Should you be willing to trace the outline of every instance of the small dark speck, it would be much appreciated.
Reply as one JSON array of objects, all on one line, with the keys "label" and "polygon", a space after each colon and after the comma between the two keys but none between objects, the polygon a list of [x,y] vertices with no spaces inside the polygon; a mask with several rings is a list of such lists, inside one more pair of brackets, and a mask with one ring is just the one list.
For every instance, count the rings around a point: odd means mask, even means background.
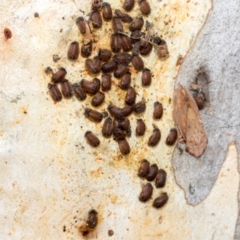
[{"label": "small dark speck", "polygon": [[56,62],[60,60],[60,57],[56,54],[55,53],[52,57],[54,62]]},{"label": "small dark speck", "polygon": [[66,232],[66,226],[64,224],[63,228],[63,232]]},{"label": "small dark speck", "polygon": [[169,104],[171,104],[171,98],[168,99]]},{"label": "small dark speck", "polygon": [[36,12],[35,11],[34,16],[35,18],[39,18],[39,14]]},{"label": "small dark speck", "polygon": [[62,32],[62,29],[60,29],[60,32]]},{"label": "small dark speck", "polygon": [[65,20],[65,17],[62,17],[63,20]]},{"label": "small dark speck", "polygon": [[114,231],[113,230],[109,230],[108,233],[109,236],[113,236],[114,235]]},{"label": "small dark speck", "polygon": [[190,184],[189,185],[189,192],[192,196],[195,192],[195,191],[194,187]]},{"label": "small dark speck", "polygon": [[24,114],[27,114],[27,111],[23,111]]}]

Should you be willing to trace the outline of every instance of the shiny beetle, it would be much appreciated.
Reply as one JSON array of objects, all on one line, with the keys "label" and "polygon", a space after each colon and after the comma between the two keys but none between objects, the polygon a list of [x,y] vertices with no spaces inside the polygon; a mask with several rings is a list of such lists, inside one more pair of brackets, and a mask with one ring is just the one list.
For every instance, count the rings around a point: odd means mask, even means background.
[{"label": "shiny beetle", "polygon": [[97,93],[99,91],[100,87],[100,80],[97,78],[95,78],[91,81],[87,81],[89,80],[82,79],[81,82],[80,82],[83,89],[86,93],[93,95]]},{"label": "shiny beetle", "polygon": [[112,56],[112,52],[108,49],[99,49],[98,54],[99,59],[104,62],[108,62],[110,60]]},{"label": "shiny beetle", "polygon": [[88,218],[86,222],[88,227],[91,228],[95,228],[97,226],[98,220],[98,213],[95,209],[91,209],[93,210],[90,210],[88,214]]},{"label": "shiny beetle", "polygon": [[137,121],[136,132],[136,136],[143,136],[146,130],[146,126],[143,120],[142,119],[138,119]]},{"label": "shiny beetle", "polygon": [[112,12],[111,5],[109,3],[105,2],[102,4],[102,11],[103,19],[106,21],[108,21],[112,19]]},{"label": "shiny beetle", "polygon": [[112,135],[113,129],[113,122],[111,118],[109,117],[105,119],[102,129],[102,135],[105,137],[110,137]]},{"label": "shiny beetle", "polygon": [[119,52],[121,49],[121,40],[119,35],[117,34],[112,34],[111,36],[110,45],[113,52]]},{"label": "shiny beetle", "polygon": [[86,44],[83,44],[81,47],[81,56],[85,58],[89,57],[91,55],[92,51],[92,41],[90,41]]},{"label": "shiny beetle", "polygon": [[111,78],[111,74],[105,73],[103,74],[102,75],[102,86],[101,84],[102,88],[102,91],[109,91],[111,88],[112,81]]},{"label": "shiny beetle", "polygon": [[133,105],[135,102],[136,96],[137,94],[134,88],[133,87],[129,87],[126,94],[125,98],[125,102],[126,104]]},{"label": "shiny beetle", "polygon": [[132,23],[130,24],[129,29],[132,33],[134,31],[137,30],[141,30],[143,26],[144,22],[143,18],[141,17],[137,17],[135,18],[134,18]]},{"label": "shiny beetle", "polygon": [[49,83],[48,85],[49,93],[52,98],[54,102],[58,102],[62,100],[62,95],[57,85],[55,84],[53,84]]},{"label": "shiny beetle", "polygon": [[85,66],[86,70],[90,72],[91,73],[96,74],[100,72],[101,71],[101,67],[102,63],[100,59],[97,57],[92,58],[94,59],[86,59],[85,64]]},{"label": "shiny beetle", "polygon": [[82,101],[86,99],[86,93],[83,89],[81,85],[77,83],[75,83],[72,85],[73,91],[73,92],[76,98],[80,101]]},{"label": "shiny beetle", "polygon": [[145,0],[140,0],[138,1],[140,6],[140,11],[141,11],[143,15],[146,15],[150,14],[151,10],[149,3]]},{"label": "shiny beetle", "polygon": [[154,105],[153,118],[156,119],[161,119],[161,118],[163,114],[163,107],[161,103],[157,101],[154,103]]},{"label": "shiny beetle", "polygon": [[153,203],[153,207],[157,208],[161,208],[162,207],[166,204],[168,200],[168,196],[167,193],[163,192],[165,193],[161,193],[161,195],[154,200]]},{"label": "shiny beetle", "polygon": [[142,71],[144,67],[144,63],[142,59],[139,55],[134,53],[131,60],[133,66],[136,71]]},{"label": "shiny beetle", "polygon": [[113,56],[113,60],[117,62],[118,63],[122,64],[127,65],[131,62],[131,55],[127,53],[123,52],[119,53]]},{"label": "shiny beetle", "polygon": [[144,159],[141,161],[140,169],[139,167],[138,172],[138,176],[142,178],[145,178],[147,175],[149,171],[150,162],[149,164],[148,160]]},{"label": "shiny beetle", "polygon": [[62,95],[66,98],[71,98],[73,94],[73,90],[71,85],[68,80],[65,79],[65,81],[64,79],[61,83],[61,89]]},{"label": "shiny beetle", "polygon": [[95,147],[99,146],[100,142],[100,141],[97,136],[90,131],[88,131],[85,133],[85,137],[87,141],[90,146]]},{"label": "shiny beetle", "polygon": [[122,33],[123,31],[123,24],[121,18],[117,17],[113,17],[112,22],[112,28],[115,33]]},{"label": "shiny beetle", "polygon": [[153,164],[149,167],[149,171],[147,175],[146,174],[146,179],[149,181],[153,181],[155,179],[158,172],[158,168],[157,164]]},{"label": "shiny beetle", "polygon": [[67,54],[69,60],[77,60],[77,59],[79,55],[79,43],[75,41],[73,42],[69,45],[69,46]]},{"label": "shiny beetle", "polygon": [[119,140],[118,143],[119,149],[122,155],[126,155],[130,153],[131,150],[128,142],[126,139],[122,139],[124,140]]},{"label": "shiny beetle", "polygon": [[146,56],[146,55],[150,54],[150,53],[152,50],[152,44],[150,42],[146,42],[148,43],[144,46],[140,46],[139,51],[142,56]]},{"label": "shiny beetle", "polygon": [[152,75],[150,70],[146,68],[145,67],[142,71],[142,76],[141,78],[142,82],[142,86],[149,86],[151,83],[152,79]]},{"label": "shiny beetle", "polygon": [[92,106],[97,107],[99,106],[104,102],[105,98],[105,94],[101,92],[99,92],[97,93],[96,94],[92,99],[91,102]]},{"label": "shiny beetle", "polygon": [[122,22],[127,23],[131,23],[133,20],[133,18],[129,15],[126,13],[125,13],[118,9],[116,9],[115,12],[116,16],[120,18],[121,18]]},{"label": "shiny beetle", "polygon": [[117,119],[123,119],[125,117],[125,113],[123,109],[115,106],[111,104],[108,106],[108,110],[112,117],[116,118]]},{"label": "shiny beetle", "polygon": [[129,116],[133,111],[133,106],[132,105],[128,105],[126,104],[122,109],[125,117]]},{"label": "shiny beetle", "polygon": [[115,71],[116,67],[117,69],[117,63],[113,60],[109,60],[111,61],[104,63],[106,64],[103,64],[101,68],[103,73],[110,73],[114,71]]},{"label": "shiny beetle", "polygon": [[116,78],[120,78],[124,76],[129,70],[129,68],[125,65],[121,64],[117,64],[117,67],[115,71],[114,72],[114,77]]},{"label": "shiny beetle", "polygon": [[153,192],[153,188],[151,184],[152,183],[148,183],[142,186],[142,190],[139,196],[139,200],[142,202],[144,202],[148,201],[151,197]]},{"label": "shiny beetle", "polygon": [[85,111],[84,116],[85,114],[85,117],[94,122],[101,122],[103,118],[103,114],[95,110],[88,108],[86,108]]},{"label": "shiny beetle", "polygon": [[55,73],[53,75],[51,81],[55,83],[59,83],[64,80],[65,76],[66,76],[67,72],[65,68],[59,68],[59,70]]},{"label": "shiny beetle", "polygon": [[177,129],[173,128],[174,129],[171,129],[169,134],[166,139],[165,143],[170,146],[174,144],[176,142],[177,136]]},{"label": "shiny beetle", "polygon": [[127,11],[131,11],[133,9],[135,2],[135,0],[124,0],[123,7],[123,9]]},{"label": "shiny beetle", "polygon": [[127,135],[127,132],[125,130],[118,128],[114,128],[113,126],[113,136],[114,140],[118,141],[121,140],[125,139]]},{"label": "shiny beetle", "polygon": [[152,146],[150,147],[156,146],[159,142],[161,138],[161,133],[160,131],[156,126],[153,131],[153,133],[149,138],[148,142],[148,146]]},{"label": "shiny beetle", "polygon": [[126,73],[125,73],[121,79],[119,84],[118,85],[122,90],[126,90],[130,87],[131,81],[131,74],[132,73],[128,72]]},{"label": "shiny beetle", "polygon": [[133,110],[136,114],[140,114],[144,112],[146,108],[146,103],[144,99],[143,100],[137,103],[133,106]]},{"label": "shiny beetle", "polygon": [[132,43],[130,37],[129,37],[126,35],[121,35],[120,40],[121,38],[121,46],[123,50],[123,51],[127,52],[131,50],[132,50]]},{"label": "shiny beetle", "polygon": [[82,35],[86,34],[86,24],[87,24],[83,17],[79,17],[76,19],[76,23],[81,34],[84,34]]},{"label": "shiny beetle", "polygon": [[101,28],[102,26],[102,18],[100,12],[97,10],[93,10],[90,15],[90,21],[91,21],[94,28]]},{"label": "shiny beetle", "polygon": [[9,28],[5,28],[4,31],[4,35],[6,39],[10,39],[12,37],[12,33],[10,29]]},{"label": "shiny beetle", "polygon": [[167,176],[166,172],[162,169],[160,169],[157,174],[156,177],[155,182],[155,186],[158,188],[164,187],[166,182],[166,176]]}]

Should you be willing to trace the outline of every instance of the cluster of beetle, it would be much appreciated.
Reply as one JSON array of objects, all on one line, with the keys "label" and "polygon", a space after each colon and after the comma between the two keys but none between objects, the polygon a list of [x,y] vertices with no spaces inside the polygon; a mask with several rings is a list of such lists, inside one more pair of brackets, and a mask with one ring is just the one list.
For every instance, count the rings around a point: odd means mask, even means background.
[{"label": "cluster of beetle", "polygon": [[[161,188],[165,186],[167,174],[166,173],[163,169],[158,169],[158,168],[157,164],[153,163],[155,164],[150,165],[149,161],[145,159],[142,159],[140,167],[138,171],[138,176],[145,179],[150,182],[155,180],[155,184],[156,188]],[[139,200],[142,202],[146,202],[147,201],[151,198],[153,191],[153,187],[151,183],[146,183],[146,184],[142,186],[142,190],[139,196]],[[168,200],[168,196],[166,192],[162,192],[153,202],[153,207],[158,208],[160,208],[165,205]]]},{"label": "cluster of beetle", "polygon": [[[110,103],[107,109],[113,118],[107,117],[104,122],[102,129],[102,136],[107,137],[112,136],[118,143],[121,154],[126,155],[131,151],[126,137],[131,135],[130,122],[127,117],[133,112],[136,114],[140,114],[144,112],[146,108],[146,103],[144,99],[139,102],[135,102],[137,93],[131,85],[131,73],[129,69],[129,64],[131,63],[136,72],[142,72],[141,78],[143,87],[150,86],[152,79],[152,75],[150,70],[144,67],[144,63],[140,55],[145,56],[149,54],[154,46],[159,57],[166,57],[168,53],[166,42],[160,38],[149,34],[151,27],[147,21],[146,25],[147,33],[141,31],[144,24],[143,17],[137,17],[133,18],[128,14],[118,9],[113,13],[110,4],[106,2],[102,3],[101,0],[94,0],[92,3],[92,11],[88,22],[82,17],[77,18],[76,23],[80,32],[83,36],[83,44],[79,50],[79,43],[75,41],[70,44],[67,54],[69,60],[76,61],[80,53],[83,58],[87,58],[85,62],[85,67],[90,75],[98,75],[102,70],[101,81],[95,76],[92,81],[83,79],[78,83],[71,84],[65,77],[67,73],[66,68],[60,68],[57,72],[53,73],[51,69],[47,67],[47,74],[49,71],[52,75],[51,82],[48,86],[50,95],[55,102],[62,101],[62,96],[65,98],[70,98],[74,95],[78,100],[82,101],[86,99],[87,95],[93,96],[90,104],[94,107],[99,107],[104,101],[106,92],[110,91],[112,82],[112,72],[114,77],[120,80],[118,85],[120,89],[126,91],[125,100],[125,106],[121,108]],[[99,49],[98,55],[92,58],[88,58],[92,53],[93,43],[89,22],[92,23],[93,28],[100,28],[103,22],[102,17],[106,21],[112,20],[112,25],[113,33],[110,40],[110,49]],[[93,109],[85,108],[85,117],[94,122],[101,122],[108,114],[102,113]],[[153,132],[148,141],[148,146],[156,146],[160,140],[161,136],[160,130],[154,125]],[[90,131],[86,131],[85,136],[88,143],[93,147],[97,147],[101,142],[96,135]],[[161,102],[154,102],[153,119],[161,119],[163,112],[163,108]],[[136,136],[141,136],[145,134],[146,126],[142,119],[137,119]],[[143,15],[148,15],[151,11],[149,4],[146,0],[139,0],[140,9]],[[125,0],[123,4],[124,10],[131,11],[134,6],[135,0]],[[130,37],[124,33],[123,23],[129,23]],[[61,87],[61,93],[58,87],[59,82]],[[126,53],[132,50],[132,54]],[[120,52],[122,48],[124,52]],[[114,57],[112,53],[115,53]]]}]

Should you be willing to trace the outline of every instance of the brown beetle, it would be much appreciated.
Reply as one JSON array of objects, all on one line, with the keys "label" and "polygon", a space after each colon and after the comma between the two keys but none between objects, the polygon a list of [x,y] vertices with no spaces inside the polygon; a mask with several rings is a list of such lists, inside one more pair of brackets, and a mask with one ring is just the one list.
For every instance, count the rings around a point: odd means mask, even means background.
[{"label": "brown beetle", "polygon": [[122,109],[125,117],[129,116],[133,111],[133,106],[132,105],[128,105],[126,104]]},{"label": "brown beetle", "polygon": [[91,5],[92,9],[99,9],[102,5],[102,0],[92,0],[92,7]]},{"label": "brown beetle", "polygon": [[166,172],[162,169],[160,169],[157,174],[156,177],[155,182],[155,186],[158,188],[164,187],[166,182],[166,176],[167,176]]},{"label": "brown beetle", "polygon": [[111,74],[105,73],[103,74],[102,75],[102,86],[101,84],[102,88],[102,91],[109,91],[111,88],[112,81],[111,78]]},{"label": "brown beetle", "polygon": [[118,85],[122,90],[126,90],[130,87],[131,81],[131,74],[132,73],[128,72],[126,73],[125,73],[121,79],[119,84]]},{"label": "brown beetle", "polygon": [[101,122],[103,118],[103,114],[95,110],[88,108],[86,108],[85,111],[84,116],[85,114],[85,117],[94,122]]},{"label": "brown beetle", "polygon": [[77,83],[75,83],[72,85],[73,91],[73,92],[76,98],[80,101],[82,101],[86,99],[86,93],[83,89],[81,85]]},{"label": "brown beetle", "polygon": [[101,67],[103,73],[110,73],[114,71],[115,71],[116,67],[117,69],[117,64],[114,60],[110,60],[110,61],[102,65],[102,69]]},{"label": "brown beetle", "polygon": [[64,79],[61,83],[61,89],[62,95],[66,98],[71,98],[73,94],[73,90],[71,85],[68,80],[65,79],[65,81]]},{"label": "brown beetle", "polygon": [[105,98],[105,94],[101,92],[99,92],[97,93],[96,94],[92,99],[91,102],[92,106],[97,107],[99,106],[104,102]]},{"label": "brown beetle", "polygon": [[193,94],[193,97],[197,105],[199,110],[202,110],[204,108],[206,100],[206,97],[203,91],[201,90],[199,90]]},{"label": "brown beetle", "polygon": [[98,213],[95,209],[91,209],[88,214],[88,218],[86,222],[88,227],[91,228],[95,228],[97,226],[98,220]]},{"label": "brown beetle", "polygon": [[94,59],[86,59],[85,64],[85,66],[86,70],[90,72],[91,73],[96,74],[100,72],[101,71],[101,67],[102,63],[100,59],[97,57],[92,58]]},{"label": "brown beetle", "polygon": [[151,83],[152,79],[152,75],[150,70],[146,68],[145,67],[142,71],[142,76],[141,78],[142,82],[142,86],[149,86]]},{"label": "brown beetle", "polygon": [[55,73],[53,75],[51,81],[55,83],[59,83],[64,80],[65,76],[66,76],[67,72],[65,68],[59,68],[59,70]]},{"label": "brown beetle", "polygon": [[4,35],[6,39],[10,39],[12,37],[12,33],[10,29],[9,28],[5,28],[4,31]]},{"label": "brown beetle", "polygon": [[79,17],[76,19],[76,23],[80,32],[82,33],[80,34],[84,34],[82,35],[86,34],[86,24],[87,24],[83,17]]},{"label": "brown beetle", "polygon": [[111,36],[110,45],[113,52],[119,52],[121,49],[121,40],[119,35],[117,34],[112,34]]},{"label": "brown beetle", "polygon": [[155,42],[155,46],[154,46],[156,51],[159,58],[163,58],[168,56],[169,54],[167,45],[165,40],[164,40],[159,37],[155,37],[153,40],[154,44]]},{"label": "brown beetle", "polygon": [[123,119],[125,117],[125,113],[123,109],[115,106],[111,104],[108,106],[108,110],[112,117],[116,118],[117,119]]},{"label": "brown beetle", "polygon": [[126,35],[121,35],[120,40],[121,38],[121,46],[123,50],[123,51],[127,52],[131,50],[132,50],[132,43],[130,37],[129,37]]},{"label": "brown beetle", "polygon": [[115,119],[113,123],[113,130],[114,140],[121,140],[125,138],[127,136],[131,136],[131,128],[129,119],[125,118],[120,120],[119,119]]},{"label": "brown beetle", "polygon": [[120,78],[124,76],[129,70],[129,68],[125,65],[121,64],[117,64],[117,67],[115,71],[114,72],[114,77],[116,78]]},{"label": "brown beetle", "polygon": [[106,21],[108,21],[112,19],[112,9],[110,4],[106,2],[105,1],[102,5],[102,11],[103,19]]},{"label": "brown beetle", "polygon": [[69,60],[76,60],[78,58],[79,54],[79,43],[75,41],[73,42],[69,45],[69,46],[67,54]]},{"label": "brown beetle", "polygon": [[134,30],[131,34],[130,36],[132,43],[135,43],[140,40],[142,34],[140,30]]},{"label": "brown beetle", "polygon": [[166,204],[168,200],[168,196],[167,193],[163,192],[165,193],[161,193],[161,195],[154,200],[153,203],[153,207],[157,208],[161,208],[162,207]]},{"label": "brown beetle", "polygon": [[135,102],[136,96],[137,94],[134,88],[133,87],[129,87],[125,96],[125,103],[131,105],[133,105]]},{"label": "brown beetle", "polygon": [[126,155],[129,154],[131,149],[130,148],[128,141],[125,139],[121,140],[119,140],[118,143],[119,149],[122,155]]},{"label": "brown beetle", "polygon": [[90,146],[95,147],[99,146],[100,142],[100,141],[97,136],[92,133],[91,131],[87,131],[85,134],[85,137],[87,141]]},{"label": "brown beetle", "polygon": [[118,128],[113,128],[113,136],[114,140],[118,141],[121,140],[125,139],[127,135],[127,132],[125,130]]},{"label": "brown beetle", "polygon": [[129,14],[125,13],[118,9],[116,9],[115,12],[116,16],[120,18],[121,18],[122,22],[126,23],[130,23],[134,20],[133,19]]},{"label": "brown beetle", "polygon": [[141,17],[137,17],[135,18],[134,18],[132,23],[130,24],[129,29],[132,33],[134,31],[137,30],[141,30],[143,26],[144,22],[143,18]]},{"label": "brown beetle", "polygon": [[123,7],[123,9],[127,11],[131,11],[133,9],[135,2],[135,0],[124,0]]},{"label": "brown beetle", "polygon": [[141,57],[137,54],[133,54],[131,61],[133,66],[136,71],[142,71],[144,67],[144,63]]},{"label": "brown beetle", "polygon": [[153,192],[153,188],[151,184],[152,183],[148,183],[142,186],[142,190],[139,196],[139,200],[142,202],[144,202],[148,201],[151,197]]},{"label": "brown beetle", "polygon": [[133,106],[133,110],[136,114],[140,114],[144,112],[146,108],[146,103],[144,99],[143,100],[137,103]]},{"label": "brown beetle", "polygon": [[147,175],[149,171],[149,168],[150,164],[148,160],[144,159],[141,161],[141,163],[140,167],[138,171],[138,176],[142,178],[145,178]]},{"label": "brown beetle", "polygon": [[149,167],[149,171],[147,175],[146,174],[146,179],[149,181],[153,181],[155,179],[158,172],[158,168],[157,164],[153,163],[155,164],[153,164]]},{"label": "brown beetle", "polygon": [[159,142],[161,138],[161,133],[160,131],[156,126],[153,131],[153,133],[149,138],[148,142],[148,146],[152,146],[152,147],[157,145]]},{"label": "brown beetle", "polygon": [[113,122],[111,118],[109,117],[105,119],[102,129],[102,135],[105,137],[110,137],[112,135],[113,129]]},{"label": "brown beetle", "polygon": [[177,136],[177,129],[173,128],[174,129],[171,129],[169,134],[166,139],[165,143],[170,146],[171,146],[176,142]]},{"label": "brown beetle", "polygon": [[150,53],[152,50],[152,44],[149,42],[147,42],[146,46],[140,46],[139,51],[142,56],[146,56],[146,55],[150,54]]},{"label": "brown beetle", "polygon": [[122,33],[123,31],[123,24],[121,18],[114,16],[112,20],[112,28],[115,33]]},{"label": "brown beetle", "polygon": [[94,28],[101,28],[102,26],[102,18],[100,12],[97,10],[93,10],[90,15],[90,21],[91,21]]},{"label": "brown beetle", "polygon": [[110,60],[112,56],[112,52],[108,49],[99,49],[98,54],[99,59],[104,62],[108,62]]},{"label": "brown beetle", "polygon": [[143,15],[146,15],[150,14],[151,10],[149,3],[145,0],[140,0],[138,1],[140,6],[140,11],[141,11]]},{"label": "brown beetle", "polygon": [[86,44],[83,44],[81,47],[81,56],[85,58],[89,57],[91,55],[92,51],[92,41],[90,41]]},{"label": "brown beetle", "polygon": [[125,52],[120,52],[122,53],[119,53],[113,56],[113,60],[117,62],[118,63],[122,64],[127,65],[131,62],[131,55]]},{"label": "brown beetle", "polygon": [[86,93],[93,95],[97,93],[99,91],[100,87],[100,80],[97,78],[95,78],[91,81],[87,81],[89,80],[82,79],[81,82],[80,82],[83,89]]},{"label": "brown beetle", "polygon": [[58,102],[62,100],[62,95],[57,85],[55,84],[53,84],[49,83],[48,85],[49,93],[52,98],[54,101],[54,102]]},{"label": "brown beetle", "polygon": [[146,130],[146,126],[143,120],[142,119],[138,119],[137,121],[136,132],[136,136],[143,136]]},{"label": "brown beetle", "polygon": [[154,103],[154,105],[153,118],[156,119],[161,119],[161,118],[163,114],[163,107],[161,103],[157,101]]}]

